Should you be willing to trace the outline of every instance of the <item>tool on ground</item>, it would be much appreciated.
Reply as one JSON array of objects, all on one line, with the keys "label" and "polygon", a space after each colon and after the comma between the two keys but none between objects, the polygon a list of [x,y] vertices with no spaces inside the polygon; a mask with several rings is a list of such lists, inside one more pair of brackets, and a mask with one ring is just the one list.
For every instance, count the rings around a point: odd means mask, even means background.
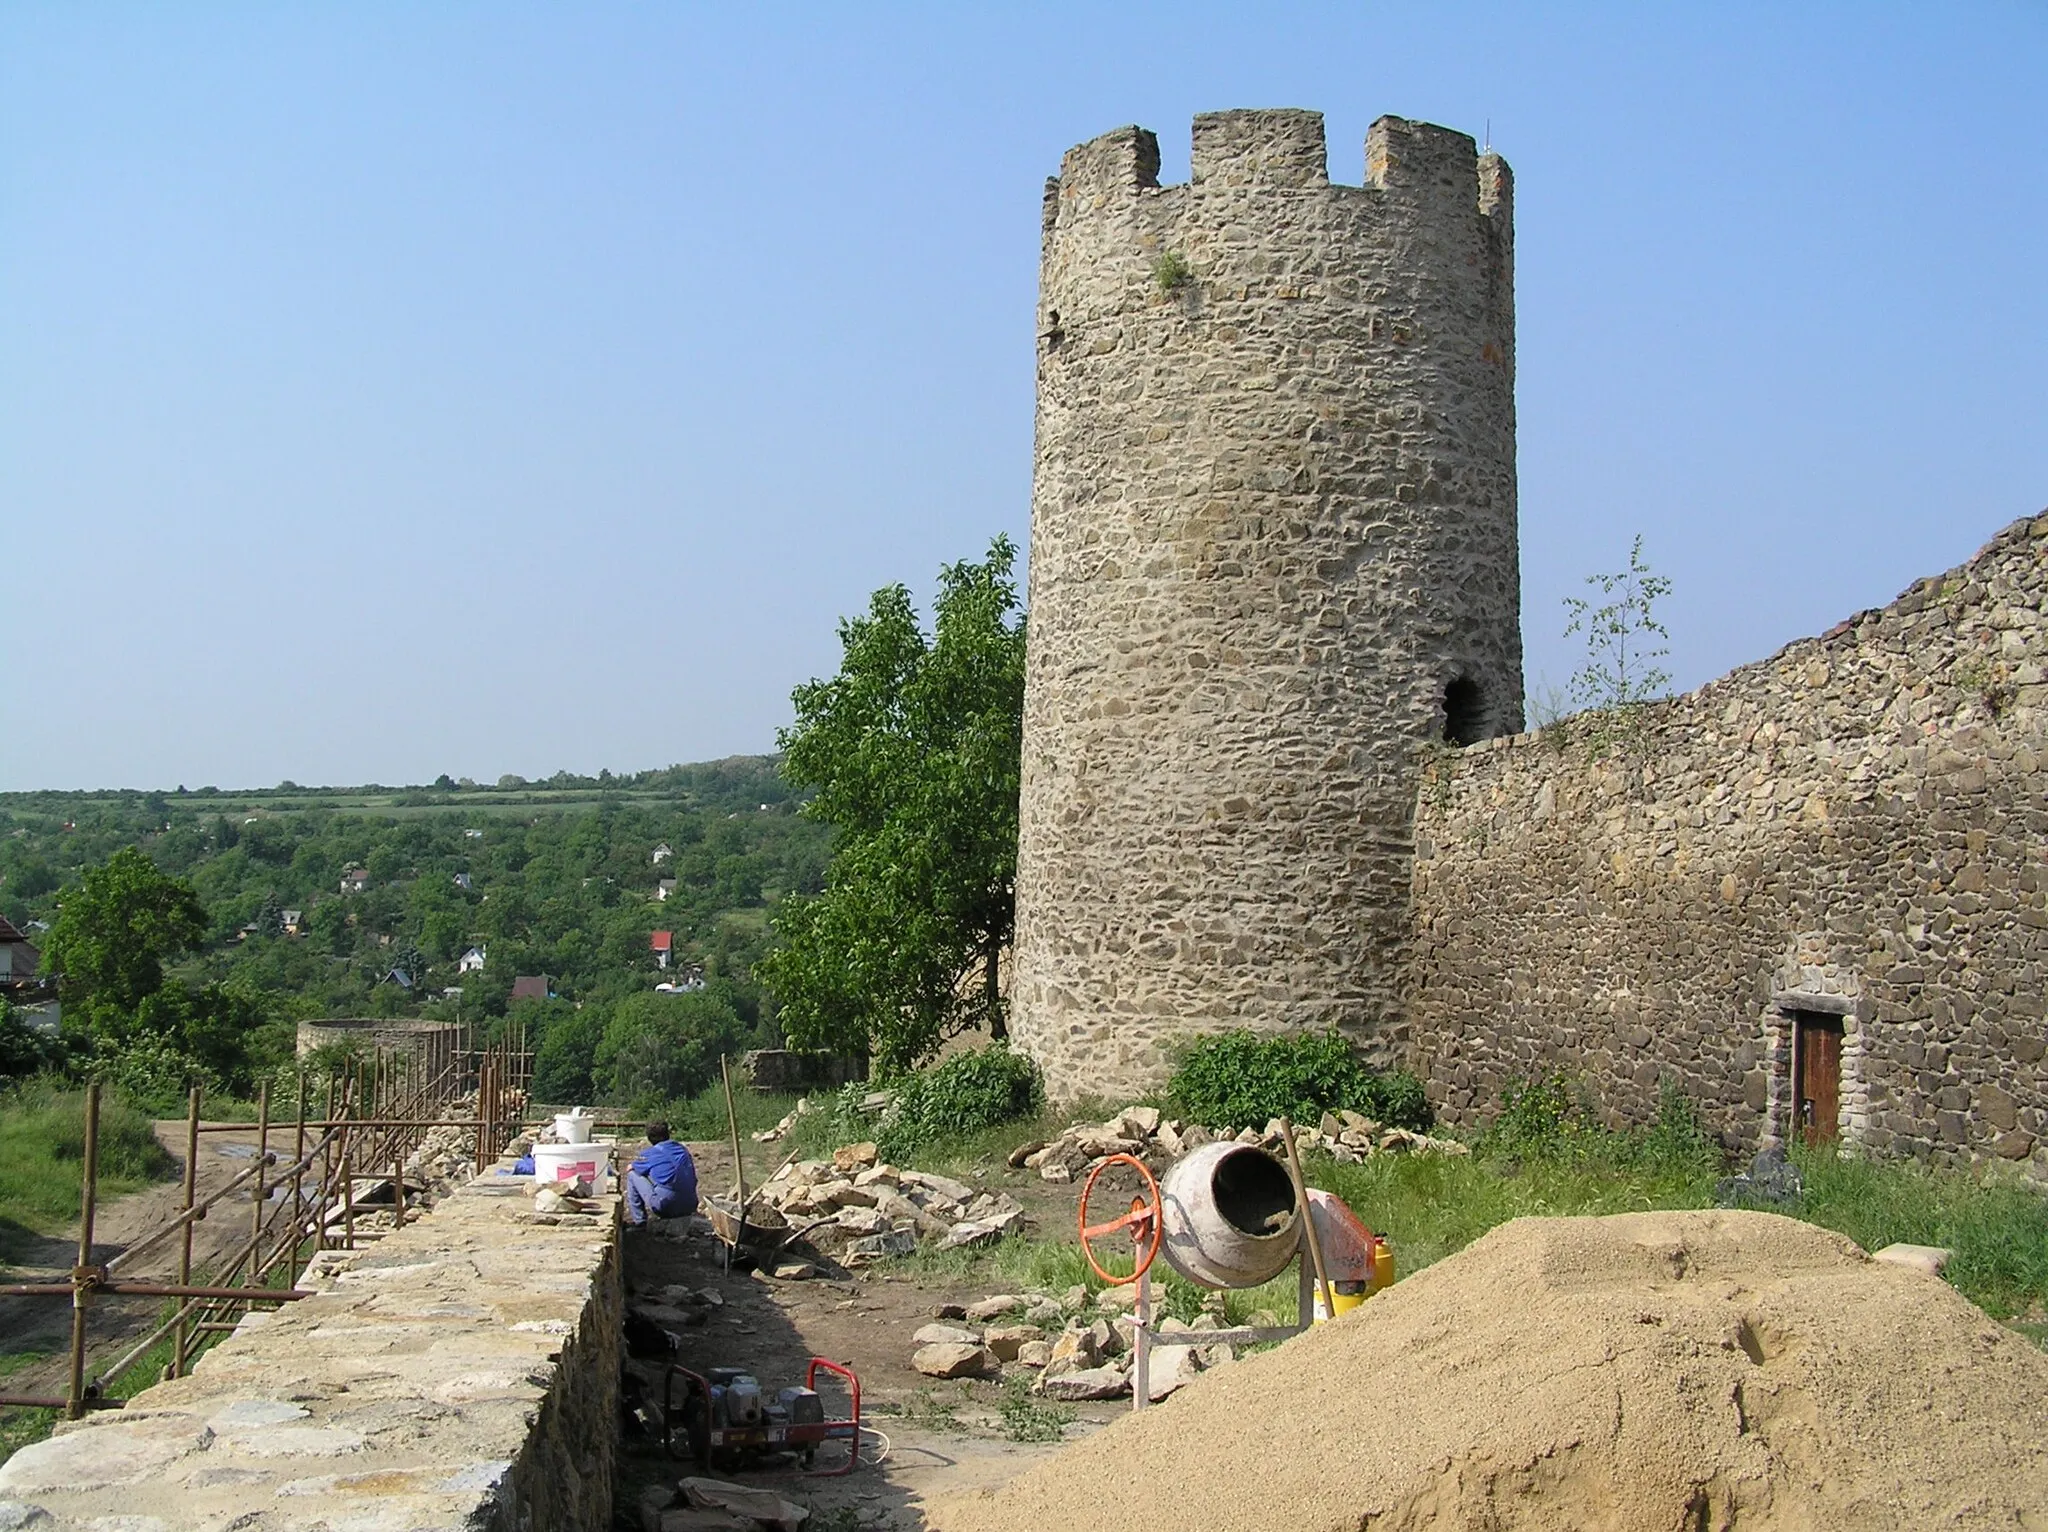
[{"label": "tool on ground", "polygon": [[[740,1368],[712,1368],[701,1374],[672,1362],[666,1371],[663,1400],[667,1447],[673,1456],[693,1460],[702,1468],[733,1469],[768,1454],[794,1453],[809,1470],[822,1443],[841,1440],[848,1444],[847,1462],[841,1467],[814,1471],[823,1476],[851,1473],[858,1464],[861,1408],[860,1381],[849,1367],[813,1356],[803,1386],[784,1388],[768,1397],[756,1377]],[[842,1378],[848,1395],[848,1415],[829,1419],[818,1386],[821,1370]]]},{"label": "tool on ground", "polygon": [[[1172,1165],[1162,1183],[1133,1155],[1109,1155],[1096,1164],[1083,1184],[1078,1215],[1080,1242],[1091,1269],[1109,1285],[1135,1285],[1132,1385],[1134,1409],[1150,1404],[1150,1352],[1159,1345],[1257,1344],[1290,1338],[1320,1319],[1344,1312],[1393,1280],[1392,1256],[1386,1245],[1334,1195],[1304,1188],[1297,1172],[1255,1146],[1224,1142],[1205,1146]],[[1211,1289],[1241,1289],[1261,1286],[1295,1263],[1299,1274],[1297,1322],[1294,1326],[1248,1327],[1182,1332],[1167,1338],[1153,1328],[1150,1270],[1161,1253],[1180,1276]],[[1090,1218],[1108,1187],[1102,1177],[1113,1168],[1134,1174],[1138,1187],[1125,1208],[1098,1222]],[[1105,1265],[1119,1236],[1129,1239],[1131,1271],[1126,1275]]]}]

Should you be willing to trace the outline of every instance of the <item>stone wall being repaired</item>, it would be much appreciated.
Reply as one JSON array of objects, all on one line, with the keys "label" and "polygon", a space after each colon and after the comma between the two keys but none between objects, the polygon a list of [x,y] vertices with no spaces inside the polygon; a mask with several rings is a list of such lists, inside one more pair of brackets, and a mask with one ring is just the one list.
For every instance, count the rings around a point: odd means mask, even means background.
[{"label": "stone wall being repaired", "polygon": [[1469,741],[1520,728],[1522,712],[1514,438],[1511,183],[1507,165],[1462,133],[1389,116],[1370,128],[1362,185],[1332,183],[1319,113],[1239,110],[1195,119],[1189,184],[1161,186],[1156,137],[1127,127],[1070,150],[1045,196],[1012,1030],[1060,1098],[1157,1086],[1174,1036],[1229,1027],[1340,1027],[1370,1051],[1388,1053],[1404,924],[1416,744],[1446,735]]},{"label": "stone wall being repaired", "polygon": [[324,1046],[354,1046],[367,1049],[381,1048],[410,1050],[429,1038],[452,1039],[460,1035],[460,1028],[456,1023],[402,1018],[328,1018],[300,1021],[296,1034],[296,1053],[300,1058]]},{"label": "stone wall being repaired", "polygon": [[601,1202],[602,1213],[536,1222],[530,1177],[492,1176],[470,1183],[413,1224],[364,1250],[323,1253],[302,1283],[318,1294],[254,1317],[202,1359],[190,1375],[143,1391],[125,1410],[90,1416],[0,1464],[0,1527],[133,1532],[600,1532],[610,1527],[623,1316],[615,1200]]},{"label": "stone wall being repaired", "polygon": [[2043,1005],[2048,986],[2048,625],[2048,515],[2013,524],[1966,565],[1692,693],[1644,711],[1640,731],[1601,742],[1586,721],[1439,755],[1419,794],[1405,1006],[1417,1060],[1443,1117],[1460,1125],[1485,1118],[1509,1080],[1559,1070],[1582,1077],[1614,1120],[1647,1120],[1664,1079],[1683,1087],[1732,1146],[1782,1139],[1792,1130],[1791,1055],[1801,1016],[1841,1027],[1839,1134],[1848,1143],[1942,1161],[1995,1157],[2048,1176],[2048,1080]]}]

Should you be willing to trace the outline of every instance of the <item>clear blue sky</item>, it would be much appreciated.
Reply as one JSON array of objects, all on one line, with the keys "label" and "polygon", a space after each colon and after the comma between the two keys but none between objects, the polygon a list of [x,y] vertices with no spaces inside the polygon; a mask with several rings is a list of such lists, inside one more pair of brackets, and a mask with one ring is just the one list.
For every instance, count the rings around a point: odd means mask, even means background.
[{"label": "clear blue sky", "polygon": [[894,579],[928,596],[937,565],[1027,532],[1039,189],[1068,145],[1133,120],[1159,131],[1168,179],[1185,176],[1191,115],[1230,106],[1309,106],[1327,113],[1334,178],[1359,181],[1368,122],[1393,112],[1491,135],[1516,168],[1524,617],[1531,682],[1569,674],[1559,600],[1644,532],[1649,561],[1674,577],[1672,672],[1690,687],[1965,558],[2002,524],[2048,505],[2048,214],[2042,183],[2048,7],[2014,2],[1931,6],[1171,6],[95,5],[7,0],[0,33],[0,788],[386,782],[634,768],[771,748],[793,683],[836,667],[835,621]]}]

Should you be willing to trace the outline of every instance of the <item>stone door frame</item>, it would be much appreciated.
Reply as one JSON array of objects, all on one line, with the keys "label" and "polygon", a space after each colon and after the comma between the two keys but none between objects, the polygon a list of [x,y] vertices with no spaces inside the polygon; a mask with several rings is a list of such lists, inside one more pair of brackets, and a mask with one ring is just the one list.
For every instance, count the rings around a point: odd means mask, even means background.
[{"label": "stone door frame", "polygon": [[1792,1098],[1797,1019],[1802,1013],[1840,1017],[1843,1029],[1837,1131],[1838,1146],[1845,1150],[1862,1142],[1868,1115],[1868,1096],[1865,1081],[1865,1019],[1856,996],[1801,989],[1774,992],[1763,1016],[1766,1104],[1761,1146],[1785,1148],[1797,1141],[1797,1102]]}]

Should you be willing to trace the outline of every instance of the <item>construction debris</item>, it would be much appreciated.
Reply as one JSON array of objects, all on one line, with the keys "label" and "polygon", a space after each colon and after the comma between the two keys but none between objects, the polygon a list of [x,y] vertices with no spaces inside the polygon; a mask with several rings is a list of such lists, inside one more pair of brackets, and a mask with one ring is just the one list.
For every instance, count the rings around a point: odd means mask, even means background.
[{"label": "construction debris", "polygon": [[[1262,1130],[1245,1129],[1234,1134],[1163,1117],[1157,1108],[1139,1106],[1126,1109],[1102,1123],[1073,1124],[1052,1141],[1034,1140],[1018,1145],[1008,1156],[1010,1167],[1035,1170],[1046,1182],[1063,1184],[1081,1178],[1095,1165],[1111,1155],[1131,1155],[1158,1168],[1206,1144],[1231,1139],[1276,1153],[1284,1152],[1280,1121],[1272,1118]],[[1353,1111],[1325,1113],[1318,1124],[1296,1124],[1295,1139],[1302,1152],[1317,1150],[1337,1160],[1356,1163],[1383,1153],[1427,1153],[1461,1155],[1470,1152],[1463,1143],[1382,1124]]]},{"label": "construction debris", "polygon": [[[1034,1292],[997,1294],[970,1304],[940,1304],[935,1309],[938,1319],[914,1332],[912,1366],[927,1375],[946,1377],[988,1377],[1011,1365],[1039,1374],[1035,1389],[1050,1398],[1097,1400],[1129,1396],[1131,1387],[1134,1287],[1109,1288],[1093,1296],[1077,1285],[1060,1294]],[[1170,1318],[1156,1321],[1160,1340],[1152,1350],[1151,1395],[1163,1399],[1202,1371],[1236,1359],[1230,1345],[1203,1341],[1204,1333],[1220,1328],[1217,1314],[1205,1312],[1191,1324]]]},{"label": "construction debris", "polygon": [[945,1175],[898,1168],[879,1161],[874,1142],[839,1147],[830,1158],[789,1163],[779,1168],[753,1199],[773,1209],[821,1250],[841,1246],[839,1262],[850,1268],[914,1252],[922,1242],[945,1248],[994,1242],[1018,1227],[1024,1216],[1023,1206],[1005,1193],[984,1191]]}]

